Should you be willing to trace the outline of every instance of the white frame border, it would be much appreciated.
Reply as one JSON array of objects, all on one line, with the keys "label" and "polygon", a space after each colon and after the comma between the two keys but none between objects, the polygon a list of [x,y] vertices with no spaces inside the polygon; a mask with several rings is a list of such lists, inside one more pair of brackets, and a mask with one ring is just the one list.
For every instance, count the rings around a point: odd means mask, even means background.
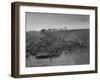
[{"label": "white frame border", "polygon": [[[71,72],[80,71],[84,71],[95,70],[95,10],[80,9],[66,8],[67,9],[63,8],[42,7],[33,6],[35,7],[29,6],[20,6],[19,9],[20,14],[19,19],[20,23],[19,25],[20,31],[19,50],[20,48],[19,53],[19,61],[20,59],[19,64],[20,66],[19,67],[20,71],[19,69],[19,74],[33,74],[48,73],[63,72]],[[53,13],[68,14],[73,14],[90,15],[90,64],[88,65],[83,65],[67,66],[60,66],[44,67],[34,67],[26,68],[25,65],[25,12],[34,12],[49,13]]]}]

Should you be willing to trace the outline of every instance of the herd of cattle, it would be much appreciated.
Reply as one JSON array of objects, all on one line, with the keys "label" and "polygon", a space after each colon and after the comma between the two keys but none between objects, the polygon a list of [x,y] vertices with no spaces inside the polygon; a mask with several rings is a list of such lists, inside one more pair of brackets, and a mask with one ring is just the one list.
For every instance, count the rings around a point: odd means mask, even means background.
[{"label": "herd of cattle", "polygon": [[74,48],[75,50],[75,46],[76,47],[80,48],[85,45],[81,42],[77,41],[73,41],[69,40],[70,41],[65,40],[63,36],[63,38],[58,36],[56,32],[47,32],[47,31],[43,29],[42,31],[41,29],[40,35],[43,35],[34,40],[34,36],[33,39],[29,40],[28,39],[26,40],[30,43],[27,45],[26,46],[26,57],[29,57],[27,56],[32,55],[36,57],[37,58],[44,58],[53,57],[57,57],[61,55],[63,53],[68,54],[69,53],[70,54],[71,53]]},{"label": "herd of cattle", "polygon": [[29,57],[27,56],[32,55],[36,57],[37,58],[42,58],[57,57],[59,56],[63,53],[67,54],[71,54],[71,53],[73,49],[73,48],[77,47],[81,47],[83,45],[81,44],[76,42],[70,41],[58,41],[51,43],[46,42],[42,41],[38,42],[33,42],[27,47],[26,48],[26,54],[27,52],[26,57]]}]

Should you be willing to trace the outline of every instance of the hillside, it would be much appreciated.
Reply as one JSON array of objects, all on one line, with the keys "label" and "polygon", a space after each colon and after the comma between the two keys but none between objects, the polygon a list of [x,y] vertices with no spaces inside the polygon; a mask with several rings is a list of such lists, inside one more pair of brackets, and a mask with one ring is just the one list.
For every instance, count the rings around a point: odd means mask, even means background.
[{"label": "hillside", "polygon": [[[78,29],[74,30],[59,30],[51,31],[53,30],[47,31],[46,32],[55,37],[58,39],[64,39],[66,41],[70,41],[82,43],[87,46],[89,46],[89,29]],[[40,38],[45,36],[44,33],[43,33],[40,31],[28,31],[30,32],[26,32],[26,44],[27,44],[33,41],[38,41]]]}]

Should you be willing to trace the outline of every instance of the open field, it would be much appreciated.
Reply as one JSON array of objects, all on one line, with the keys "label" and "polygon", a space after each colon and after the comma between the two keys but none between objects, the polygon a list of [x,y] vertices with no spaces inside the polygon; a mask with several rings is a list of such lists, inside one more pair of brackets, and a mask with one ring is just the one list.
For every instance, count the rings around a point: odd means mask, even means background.
[{"label": "open field", "polygon": [[64,52],[61,56],[54,58],[53,57],[51,61],[49,58],[43,59],[36,59],[35,56],[31,56],[31,55],[27,58],[26,63],[27,65],[25,66],[30,67],[35,67],[40,66],[38,67],[43,66],[53,66],[66,65],[76,65],[89,64],[89,54],[88,49],[85,48],[81,49],[73,50],[71,54],[64,54]]}]

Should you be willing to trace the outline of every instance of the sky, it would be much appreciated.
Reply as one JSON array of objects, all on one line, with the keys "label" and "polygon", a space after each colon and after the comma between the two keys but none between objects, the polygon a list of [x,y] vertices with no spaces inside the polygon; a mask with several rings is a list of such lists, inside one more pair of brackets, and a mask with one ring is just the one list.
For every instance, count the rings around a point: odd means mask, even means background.
[{"label": "sky", "polygon": [[55,29],[65,28],[66,27],[68,29],[89,29],[89,15],[77,15],[73,14],[75,15],[71,14],[62,14],[48,13],[38,13],[26,12],[25,15],[25,25],[26,31],[29,31],[32,30],[30,31],[34,30],[38,31],[42,29],[54,29],[57,28]]}]

